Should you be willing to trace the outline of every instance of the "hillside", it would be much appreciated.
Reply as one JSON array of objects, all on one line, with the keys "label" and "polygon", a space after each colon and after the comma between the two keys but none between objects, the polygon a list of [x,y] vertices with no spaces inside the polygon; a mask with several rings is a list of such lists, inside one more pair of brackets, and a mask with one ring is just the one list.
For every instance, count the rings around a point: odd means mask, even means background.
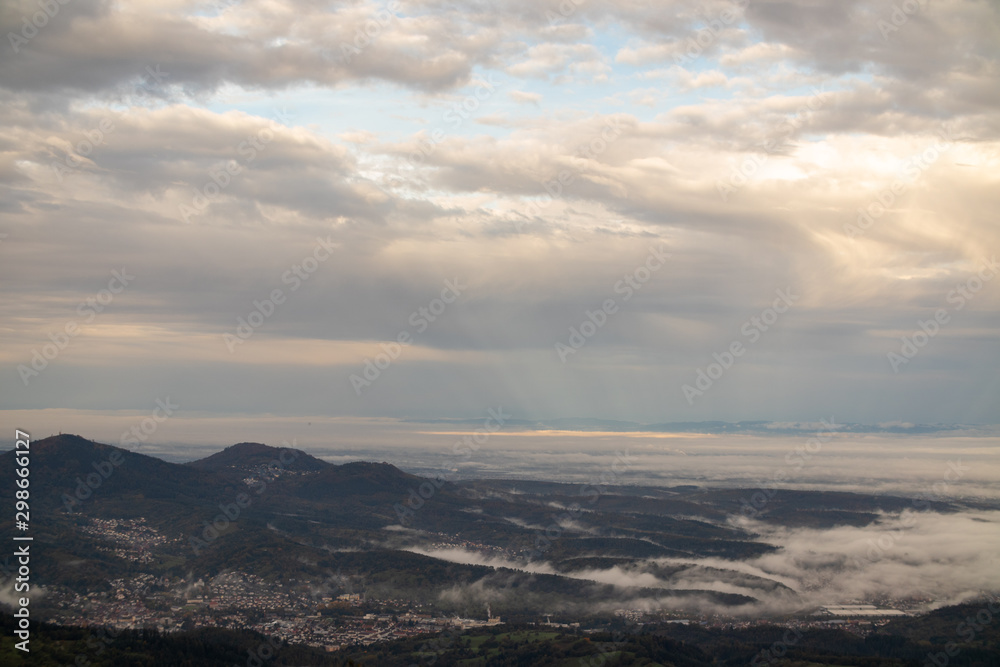
[{"label": "hillside", "polygon": [[207,457],[186,463],[187,466],[204,471],[216,472],[232,470],[247,473],[262,467],[277,466],[289,471],[298,472],[317,472],[332,467],[332,465],[297,449],[274,447],[259,443],[244,442],[233,445]]},{"label": "hillside", "polygon": [[[305,586],[338,573],[354,578],[365,593],[381,599],[407,599],[447,613],[478,613],[484,600],[494,600],[503,614],[530,614],[548,608],[591,614],[593,598],[621,607],[636,599],[685,606],[744,607],[765,599],[794,609],[799,594],[777,580],[723,566],[726,559],[737,561],[776,552],[778,548],[728,521],[747,492],[733,489],[606,487],[599,494],[589,486],[488,479],[457,484],[411,475],[388,463],[356,462],[333,466],[304,452],[242,442],[194,463],[176,464],[68,434],[36,441],[31,450],[32,527],[40,553],[31,565],[38,584],[59,587],[66,600],[110,587],[109,581],[142,576],[191,581],[234,571]],[[906,499],[788,490],[770,501],[760,518],[787,526],[864,526],[882,513],[908,506]],[[0,499],[13,502],[13,484],[0,485]],[[12,470],[14,452],[0,454],[0,464]],[[0,521],[5,536],[13,531],[11,515]],[[722,559],[710,568],[695,562],[698,558]]]}]

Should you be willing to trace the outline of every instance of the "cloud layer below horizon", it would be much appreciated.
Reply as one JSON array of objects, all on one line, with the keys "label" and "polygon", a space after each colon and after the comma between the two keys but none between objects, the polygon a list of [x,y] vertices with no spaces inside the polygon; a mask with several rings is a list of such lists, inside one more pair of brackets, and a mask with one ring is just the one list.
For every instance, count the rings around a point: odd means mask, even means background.
[{"label": "cloud layer below horizon", "polygon": [[[623,606],[650,611],[661,609],[758,617],[762,613],[792,613],[827,605],[876,600],[907,600],[925,609],[974,600],[1000,587],[997,560],[999,512],[969,510],[947,515],[931,512],[909,512],[882,515],[877,522],[864,527],[846,526],[825,529],[787,528],[754,521],[746,525],[777,550],[745,562],[713,558],[676,559],[660,558],[637,560],[621,565],[562,573],[573,578],[616,586],[620,599],[604,602],[607,612]],[[413,552],[452,562],[482,565],[537,574],[559,574],[547,561],[517,561],[460,548],[411,548]],[[703,596],[679,597],[670,593],[674,590],[718,592],[748,596],[756,601],[744,605],[725,608]],[[485,602],[506,592],[475,585],[445,595]],[[664,578],[662,567],[681,570]]]}]

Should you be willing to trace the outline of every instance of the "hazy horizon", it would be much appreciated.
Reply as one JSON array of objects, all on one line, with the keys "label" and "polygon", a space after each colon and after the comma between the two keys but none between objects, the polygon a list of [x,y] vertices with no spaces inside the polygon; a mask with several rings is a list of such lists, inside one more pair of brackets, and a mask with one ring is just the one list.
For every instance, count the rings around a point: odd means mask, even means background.
[{"label": "hazy horizon", "polygon": [[[580,485],[603,479],[608,485],[664,487],[691,485],[704,487],[775,491],[783,489],[828,490],[867,494],[946,499],[1000,499],[1000,461],[996,456],[1000,439],[996,432],[964,431],[922,434],[828,432],[805,425],[799,434],[616,432],[588,431],[543,431],[507,426],[497,430],[473,429],[468,425],[416,424],[383,420],[348,420],[340,423],[298,427],[299,437],[287,438],[287,423],[256,430],[257,438],[233,438],[225,423],[206,427],[184,440],[123,440],[72,433],[175,463],[199,460],[240,442],[260,442],[274,447],[299,449],[335,465],[357,461],[386,462],[413,474],[450,481],[497,479],[556,482]],[[174,435],[187,425],[174,423]],[[103,429],[109,420],[100,418]]]}]

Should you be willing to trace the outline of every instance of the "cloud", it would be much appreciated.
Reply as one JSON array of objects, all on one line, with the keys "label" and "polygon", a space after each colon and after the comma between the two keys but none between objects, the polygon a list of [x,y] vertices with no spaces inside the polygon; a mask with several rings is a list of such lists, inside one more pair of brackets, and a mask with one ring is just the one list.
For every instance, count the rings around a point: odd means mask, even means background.
[{"label": "cloud", "polygon": [[[0,383],[16,408],[108,409],[176,387],[220,414],[238,409],[390,416],[470,416],[491,402],[522,406],[540,418],[586,414],[641,421],[760,418],[803,421],[831,411],[855,421],[992,421],[998,390],[990,345],[996,337],[998,293],[991,281],[955,311],[947,300],[1000,246],[995,220],[998,161],[996,7],[986,2],[929,4],[885,37],[877,27],[892,7],[860,0],[838,4],[754,2],[714,34],[711,26],[733,2],[584,3],[564,15],[557,0],[453,6],[439,2],[295,4],[246,1],[215,10],[187,2],[127,5],[77,0],[61,8],[16,54],[8,39],[0,63],[0,276],[18,289],[1,297],[10,321]],[[408,319],[457,275],[473,287],[427,329],[366,400],[359,400],[343,375],[411,326]],[[786,286],[801,291],[802,299],[697,405],[689,406],[679,388],[742,334],[740,328]],[[135,283],[28,388],[16,371],[121,266],[141,268]],[[306,256],[317,238],[329,235],[339,250],[233,358],[214,345]],[[940,308],[949,308],[950,323],[897,374],[885,356]],[[618,313],[563,365],[554,348],[608,298],[620,298]],[[672,261],[626,303],[614,287],[640,265],[652,245],[669,249]],[[19,34],[37,4],[18,0],[0,13],[2,32]],[[954,139],[913,178],[913,162],[940,143],[942,128]],[[879,216],[863,236],[844,231],[871,207]],[[504,95],[484,96],[478,82],[502,77]],[[696,58],[674,59],[697,38],[711,41]],[[180,367],[207,389],[203,391],[175,373]]]},{"label": "cloud", "polygon": [[917,512],[883,516],[877,523],[862,527],[841,527],[829,530],[786,529],[757,525],[765,540],[781,546],[780,551],[763,556],[749,564],[764,573],[796,582],[798,591],[814,604],[875,598],[885,596],[897,599],[935,599],[937,607],[976,598],[982,591],[1000,590],[1000,577],[996,555],[1000,546],[1000,513],[993,511],[965,511],[958,514]]},{"label": "cloud", "polygon": [[[401,15],[388,9],[388,4],[364,3],[332,8],[321,3],[290,4],[251,2],[234,3],[216,17],[199,15],[198,6],[185,3],[162,6],[113,4],[97,0],[80,0],[62,11],[22,49],[32,57],[5,59],[0,69],[0,81],[17,90],[69,89],[92,92],[106,91],[135,74],[135,63],[154,61],[170,74],[170,83],[190,91],[211,91],[225,83],[281,89],[296,83],[335,85],[344,81],[377,78],[428,90],[449,88],[467,79],[473,67],[496,38],[456,11],[435,16]],[[30,15],[36,8],[26,0],[4,13],[3,32],[20,30],[20,15]]]},{"label": "cloud", "polygon": [[519,103],[524,104],[531,104],[537,106],[542,99],[542,95],[538,93],[533,93],[521,91],[510,91],[508,94],[510,98]]},{"label": "cloud", "polygon": [[[1000,511],[966,511],[956,514],[909,512],[883,515],[877,522],[863,527],[842,526],[830,529],[791,529],[755,522],[752,527],[767,542],[778,546],[780,550],[742,563],[719,559],[654,559],[623,565],[558,573],[571,578],[616,586],[627,596],[629,589],[662,589],[666,592],[700,590],[743,595],[759,601],[742,607],[723,609],[727,613],[785,613],[826,605],[879,599],[904,600],[933,600],[933,607],[973,600],[983,592],[1000,590],[998,559]],[[545,574],[557,573],[546,563],[521,563],[458,549],[414,549],[416,553],[455,562]],[[676,608],[695,610],[720,609],[707,599],[669,596]],[[646,602],[652,608],[664,608],[664,600]]]},{"label": "cloud", "polygon": [[597,73],[605,71],[600,53],[595,47],[585,44],[570,44],[546,43],[528,48],[525,59],[506,68],[507,73],[514,77],[535,78],[547,78],[552,75],[560,74],[568,70],[575,72]]}]

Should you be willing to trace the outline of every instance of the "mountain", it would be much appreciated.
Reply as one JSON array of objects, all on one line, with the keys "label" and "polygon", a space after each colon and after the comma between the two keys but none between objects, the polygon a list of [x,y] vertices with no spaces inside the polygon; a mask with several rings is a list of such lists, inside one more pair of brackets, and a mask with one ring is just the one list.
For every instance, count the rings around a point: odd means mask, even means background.
[{"label": "mountain", "polygon": [[261,467],[275,465],[292,472],[317,472],[334,466],[297,449],[275,447],[257,443],[244,442],[236,444],[202,459],[189,462],[186,465],[199,470],[215,472],[233,470],[247,473],[252,472]]},{"label": "mountain", "polygon": [[294,495],[315,500],[326,500],[336,498],[382,496],[390,503],[399,502],[406,497],[410,489],[415,489],[428,481],[424,478],[403,472],[391,464],[382,463],[354,462],[336,466],[330,466],[317,474],[303,479],[295,485],[291,491]]},{"label": "mountain", "polygon": [[[118,447],[95,442],[73,434],[61,434],[32,442],[29,450],[32,508],[49,510],[60,506],[68,510],[89,502],[114,498],[130,500],[158,499],[193,500],[206,497],[209,489],[217,484],[217,480],[204,472]],[[0,453],[0,464],[9,470],[13,470],[15,451]],[[12,497],[14,489],[12,484],[0,486],[0,497]]]},{"label": "mountain", "polygon": [[[314,582],[338,571],[365,581],[364,591],[378,599],[408,599],[453,613],[477,608],[471,592],[486,599],[504,600],[505,612],[526,614],[541,608],[589,610],[593,599],[624,608],[632,600],[682,599],[729,607],[755,603],[755,598],[795,598],[795,593],[766,578],[736,571],[662,565],[663,559],[747,559],[774,552],[777,548],[728,520],[739,511],[746,491],[689,487],[604,487],[509,480],[483,480],[455,483],[418,477],[387,463],[360,462],[332,465],[301,451],[243,442],[200,460],[181,465],[72,435],[59,435],[31,444],[31,528],[39,549],[31,567],[39,585],[61,586],[81,596],[124,577],[143,575],[191,580],[237,571],[276,581]],[[769,500],[759,519],[781,526],[869,525],[884,511],[898,511],[909,506],[907,499],[840,493],[785,490]],[[13,475],[0,485],[0,502],[13,507]],[[0,467],[15,469],[15,451],[0,453]],[[14,533],[12,513],[0,517],[0,532]],[[720,581],[740,594],[712,592]]]}]

